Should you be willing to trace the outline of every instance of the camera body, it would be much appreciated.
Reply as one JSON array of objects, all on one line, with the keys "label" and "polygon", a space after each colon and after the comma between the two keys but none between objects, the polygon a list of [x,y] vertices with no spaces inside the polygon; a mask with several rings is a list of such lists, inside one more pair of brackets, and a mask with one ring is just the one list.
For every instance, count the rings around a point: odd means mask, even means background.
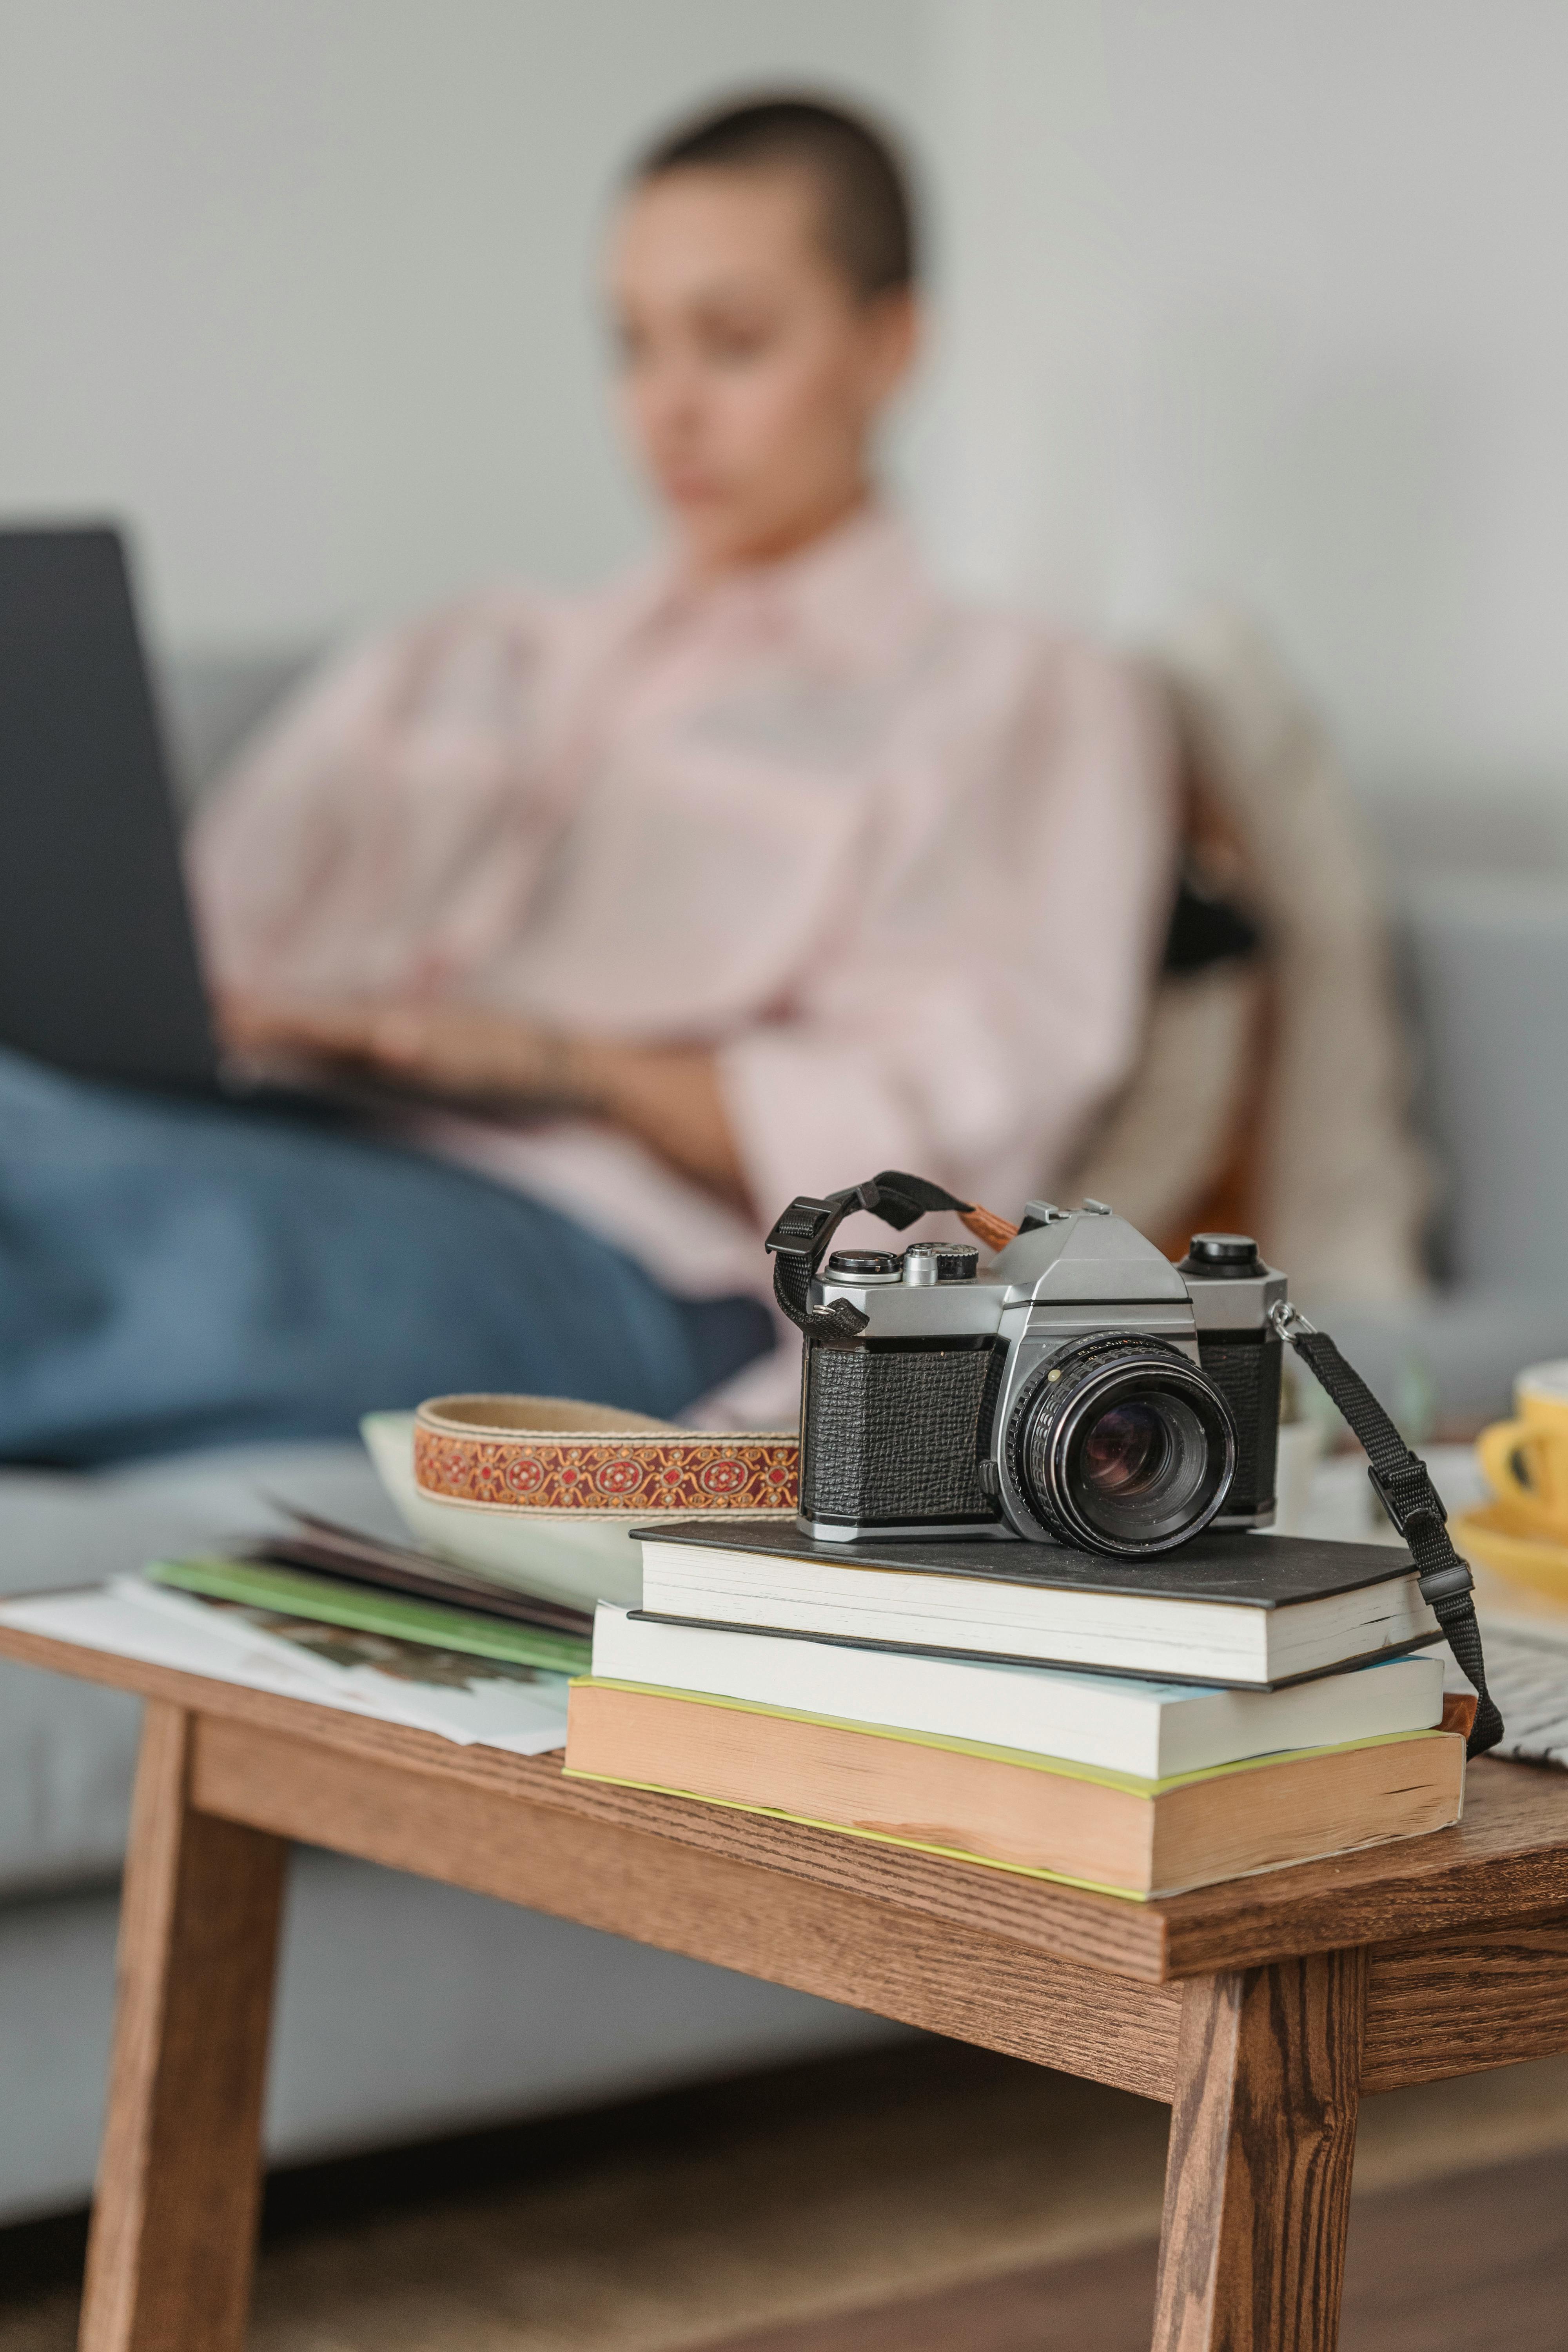
[{"label": "camera body", "polygon": [[1269,1314],[1287,1297],[1287,1282],[1243,1235],[1200,1234],[1176,1266],[1130,1223],[1096,1202],[1072,1213],[1035,1201],[1017,1234],[982,1271],[973,1244],[916,1243],[902,1253],[839,1249],[811,1279],[807,1298],[815,1310],[842,1300],[866,1319],[854,1339],[807,1337],[803,1376],[799,1525],[816,1539],[973,1538],[1059,1542],[1131,1558],[1169,1550],[1205,1528],[1258,1529],[1272,1520],[1283,1346]]}]

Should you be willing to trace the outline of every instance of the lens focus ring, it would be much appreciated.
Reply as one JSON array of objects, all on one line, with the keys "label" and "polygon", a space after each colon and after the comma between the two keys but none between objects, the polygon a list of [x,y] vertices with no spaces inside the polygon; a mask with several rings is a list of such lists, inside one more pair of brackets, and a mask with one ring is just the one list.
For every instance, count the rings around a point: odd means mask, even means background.
[{"label": "lens focus ring", "polygon": [[1237,1456],[1236,1431],[1227,1404],[1211,1381],[1180,1351],[1156,1339],[1102,1333],[1066,1349],[1028,1381],[1009,1418],[1005,1453],[1016,1488],[1043,1527],[1059,1541],[1128,1558],[1166,1551],[1198,1533],[1218,1512],[1230,1485]]}]

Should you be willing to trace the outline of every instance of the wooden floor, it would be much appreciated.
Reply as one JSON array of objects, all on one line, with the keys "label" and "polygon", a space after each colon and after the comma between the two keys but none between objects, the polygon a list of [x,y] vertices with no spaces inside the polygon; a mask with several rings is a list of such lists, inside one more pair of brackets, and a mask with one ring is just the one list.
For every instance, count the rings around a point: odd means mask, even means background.
[{"label": "wooden floor", "polygon": [[[1556,2154],[1359,2200],[1353,2207],[1340,2352],[1562,2352],[1568,2344],[1568,2154]],[[750,2334],[708,2352],[1148,2352],[1157,2246],[1152,2240],[1139,2245],[828,2322]]]},{"label": "wooden floor", "polygon": [[[285,2173],[270,2183],[254,2352],[489,2352],[515,2345],[518,2352],[633,2352],[689,2341],[710,2352],[1146,2352],[1153,2289],[1153,2238],[1047,2264],[1004,2228],[1007,2205],[1060,2194],[1059,2143],[1071,2137],[1074,2174],[1121,2186],[1142,2175],[1149,2225],[1157,2215],[1161,2118],[1147,2104],[954,2044],[924,2041],[646,2098],[613,2108]],[[1560,2076],[1546,2154],[1517,2156],[1541,2121],[1521,2069],[1503,2138],[1472,2100],[1457,2136],[1448,2112],[1442,2161],[1490,2140],[1490,2166],[1414,2188],[1372,2189],[1415,2135],[1426,2160],[1435,2152],[1436,2094],[1415,2094],[1396,2147],[1369,2105],[1367,2186],[1353,2200],[1342,2352],[1561,2352],[1568,2344],[1568,2159]],[[70,2352],[85,2231],[81,2216],[0,2231],[0,2352]],[[733,2276],[724,2308],[682,2292],[682,2216],[711,2212],[721,2197]],[[864,2247],[885,2280],[921,2259],[945,2221],[949,2268],[972,2254],[975,2282],[868,2308]],[[763,2314],[786,2308],[802,2270],[831,2279],[838,2317],[763,2326]],[[715,2244],[705,2237],[684,2246],[710,2266]],[[591,2280],[600,2299],[591,2313],[576,2298]],[[846,2215],[856,2260],[845,2262]]]}]

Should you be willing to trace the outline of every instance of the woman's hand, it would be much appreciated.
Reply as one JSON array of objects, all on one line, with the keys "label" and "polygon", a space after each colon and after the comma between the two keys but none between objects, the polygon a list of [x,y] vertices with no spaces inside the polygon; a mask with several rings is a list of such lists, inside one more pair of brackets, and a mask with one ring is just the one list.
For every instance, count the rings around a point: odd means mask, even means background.
[{"label": "woman's hand", "polygon": [[700,1045],[636,1045],[569,1034],[511,1013],[461,1003],[431,1001],[285,1003],[231,993],[221,998],[219,1018],[225,1042],[237,1054],[351,1076],[369,1076],[437,1101],[496,1116],[560,1113],[601,1119],[633,1135],[672,1166],[742,1210],[749,1209],[746,1180],[726,1108],[714,1052]]},{"label": "woman's hand", "polygon": [[219,1012],[225,1041],[237,1052],[375,1077],[429,1097],[489,1108],[523,1110],[551,1105],[589,1109],[580,1074],[570,1071],[571,1049],[560,1034],[514,1013],[449,1001],[279,1002],[226,994]]}]

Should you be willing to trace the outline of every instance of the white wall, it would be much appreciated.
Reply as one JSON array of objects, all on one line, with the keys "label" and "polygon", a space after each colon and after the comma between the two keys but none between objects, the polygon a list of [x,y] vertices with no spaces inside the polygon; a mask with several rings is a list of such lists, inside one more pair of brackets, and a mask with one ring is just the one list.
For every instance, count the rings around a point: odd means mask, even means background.
[{"label": "white wall", "polygon": [[938,539],[960,578],[1125,625],[1148,626],[1194,593],[1218,592],[1263,612],[1330,707],[1362,778],[1384,786],[1459,778],[1568,782],[1568,9],[1558,0],[938,0],[940,143],[952,205],[950,341],[930,495]]},{"label": "white wall", "polygon": [[946,337],[904,461],[939,564],[958,581],[1139,630],[1203,590],[1232,595],[1272,619],[1373,787],[1474,780],[1568,782],[1568,10],[1560,0],[54,0],[0,9],[0,509],[118,509],[136,520],[163,631],[186,643],[280,639],[405,608],[500,567],[580,581],[624,556],[645,528],[605,419],[590,278],[596,220],[616,164],[661,117],[723,87],[800,74],[871,98],[925,136],[942,214]]},{"label": "white wall", "polygon": [[795,77],[918,112],[924,14],[911,0],[20,0],[0,11],[0,512],[112,509],[133,518],[158,620],[179,641],[288,640],[353,618],[391,613],[502,568],[582,581],[625,556],[645,527],[605,420],[592,274],[598,221],[616,173],[668,114],[731,88]]}]

